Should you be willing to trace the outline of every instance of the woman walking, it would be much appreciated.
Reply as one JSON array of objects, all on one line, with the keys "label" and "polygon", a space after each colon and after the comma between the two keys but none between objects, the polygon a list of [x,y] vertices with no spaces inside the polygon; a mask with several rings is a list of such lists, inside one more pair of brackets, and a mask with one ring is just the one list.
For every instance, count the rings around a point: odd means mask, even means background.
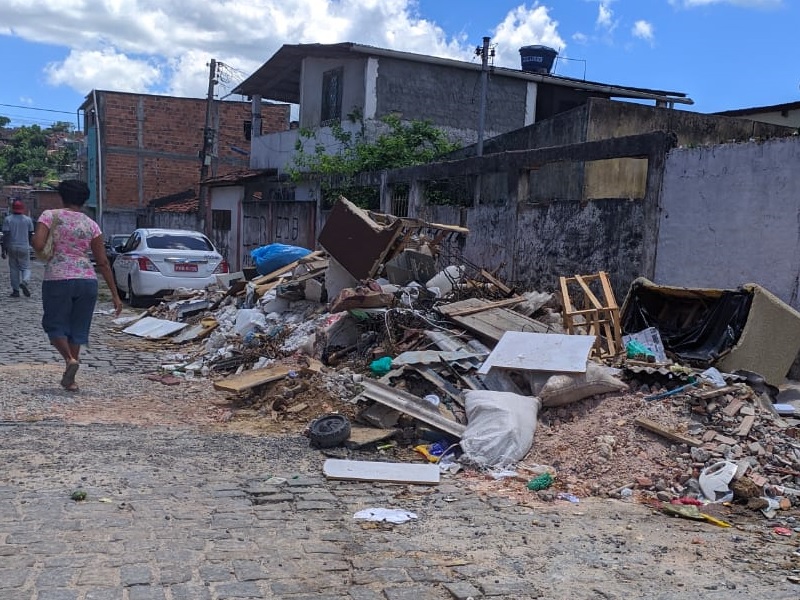
[{"label": "woman walking", "polygon": [[116,315],[120,314],[122,306],[104,248],[102,233],[98,224],[81,211],[90,194],[87,184],[78,180],[65,180],[60,183],[57,189],[62,199],[63,209],[44,211],[37,222],[31,244],[36,251],[41,251],[45,246],[49,235],[53,235],[53,252],[45,267],[42,289],[43,316],[42,325],[51,343],[64,358],[65,368],[61,381],[62,387],[69,391],[78,391],[75,379],[80,364],[79,357],[81,346],[87,344],[93,314],[98,294],[98,284],[96,274],[89,255],[90,249],[96,259],[97,269],[102,275],[111,292]]}]

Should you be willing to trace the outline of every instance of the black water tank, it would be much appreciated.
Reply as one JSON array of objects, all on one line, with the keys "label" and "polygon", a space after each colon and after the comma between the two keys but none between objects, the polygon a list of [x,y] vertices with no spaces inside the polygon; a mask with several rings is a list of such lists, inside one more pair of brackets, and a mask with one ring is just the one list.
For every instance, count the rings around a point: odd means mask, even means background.
[{"label": "black water tank", "polygon": [[555,49],[541,45],[532,45],[519,48],[521,60],[521,67],[523,71],[538,73],[550,73],[555,59],[558,53]]}]

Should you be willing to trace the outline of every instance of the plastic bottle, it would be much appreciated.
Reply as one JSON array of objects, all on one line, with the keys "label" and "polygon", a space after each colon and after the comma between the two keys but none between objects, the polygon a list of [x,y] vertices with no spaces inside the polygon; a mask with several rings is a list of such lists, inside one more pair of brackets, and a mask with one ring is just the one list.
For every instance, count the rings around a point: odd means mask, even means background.
[{"label": "plastic bottle", "polygon": [[452,291],[454,283],[459,281],[463,276],[466,270],[465,266],[456,266],[450,265],[432,278],[425,284],[426,288],[438,288],[440,291],[439,296],[443,297],[447,295]]}]

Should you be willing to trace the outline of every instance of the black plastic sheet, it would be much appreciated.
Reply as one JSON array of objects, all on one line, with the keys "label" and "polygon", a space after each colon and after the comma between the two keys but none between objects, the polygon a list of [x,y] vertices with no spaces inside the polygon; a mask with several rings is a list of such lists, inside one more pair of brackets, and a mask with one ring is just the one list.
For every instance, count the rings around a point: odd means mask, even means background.
[{"label": "black plastic sheet", "polygon": [[695,290],[675,288],[663,288],[634,281],[626,299],[621,319],[623,332],[634,333],[650,327],[658,328],[666,352],[676,360],[697,367],[708,367],[735,346],[746,324],[752,300],[752,293],[744,290]]}]

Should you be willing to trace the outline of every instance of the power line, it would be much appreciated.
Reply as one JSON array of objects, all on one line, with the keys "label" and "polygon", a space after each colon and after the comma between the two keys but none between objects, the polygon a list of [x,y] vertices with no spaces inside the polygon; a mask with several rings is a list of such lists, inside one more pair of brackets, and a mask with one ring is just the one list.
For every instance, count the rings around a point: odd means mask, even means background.
[{"label": "power line", "polygon": [[29,110],[58,113],[74,115],[78,111],[66,111],[51,109],[40,108],[21,105],[17,105],[0,103],[0,106]]}]

